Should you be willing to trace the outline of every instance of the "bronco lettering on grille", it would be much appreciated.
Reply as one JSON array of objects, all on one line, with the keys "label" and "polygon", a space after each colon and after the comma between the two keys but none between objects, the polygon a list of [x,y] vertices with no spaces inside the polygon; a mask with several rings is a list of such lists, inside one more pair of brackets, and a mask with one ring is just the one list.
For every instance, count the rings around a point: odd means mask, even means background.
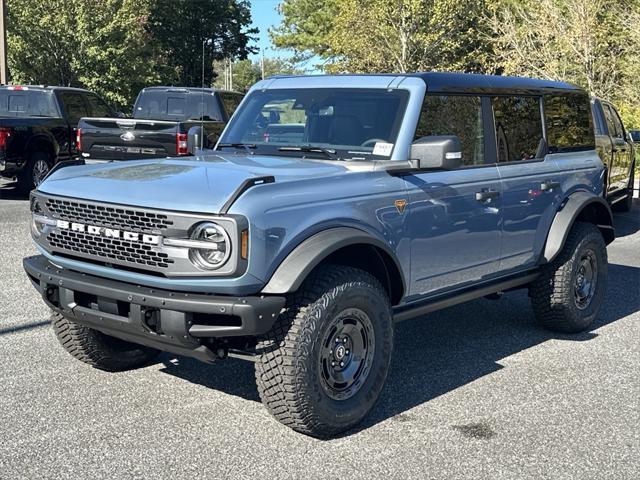
[{"label": "bronco lettering on grille", "polygon": [[102,236],[112,238],[141,242],[145,244],[156,245],[160,245],[160,235],[143,234],[104,227],[91,225],[87,225],[80,223],[61,220],[56,220],[56,227],[60,229],[86,233],[91,235]]}]

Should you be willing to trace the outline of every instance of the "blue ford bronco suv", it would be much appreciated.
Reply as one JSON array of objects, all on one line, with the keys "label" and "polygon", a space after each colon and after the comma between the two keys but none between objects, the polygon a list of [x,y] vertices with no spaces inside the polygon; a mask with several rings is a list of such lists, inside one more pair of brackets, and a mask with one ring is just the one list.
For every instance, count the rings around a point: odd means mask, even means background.
[{"label": "blue ford bronco suv", "polygon": [[542,326],[565,333],[586,330],[598,315],[608,282],[606,245],[614,240],[611,211],[602,194],[604,167],[596,151],[589,95],[572,85],[531,79],[442,73],[279,77],[261,81],[251,89],[228,124],[212,155],[59,168],[31,194],[32,234],[40,254],[23,260],[27,274],[53,312],[52,326],[63,347],[77,359],[102,370],[117,371],[144,366],[162,350],[211,362],[234,355],[254,362],[260,398],[276,419],[296,430],[316,437],[330,437],[359,423],[379,398],[389,369],[394,340],[394,323],[473,299],[520,288],[528,288],[536,318]]}]

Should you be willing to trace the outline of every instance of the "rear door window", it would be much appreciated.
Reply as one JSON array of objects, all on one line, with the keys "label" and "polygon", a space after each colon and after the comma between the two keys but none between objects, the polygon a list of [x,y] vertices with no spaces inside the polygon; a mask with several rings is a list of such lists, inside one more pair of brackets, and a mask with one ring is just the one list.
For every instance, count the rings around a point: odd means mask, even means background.
[{"label": "rear door window", "polygon": [[75,126],[78,122],[80,118],[90,116],[82,95],[74,92],[62,92],[61,95],[62,101],[69,123]]},{"label": "rear door window", "polygon": [[590,150],[595,148],[595,140],[593,128],[593,122],[590,101],[586,94],[565,94],[563,95],[550,95],[545,97],[544,108],[547,131],[547,141],[550,152],[555,153],[565,151]]},{"label": "rear door window", "polygon": [[113,117],[114,114],[111,108],[101,99],[97,96],[92,94],[87,94],[85,98],[87,102],[89,111],[89,116],[94,117]]},{"label": "rear door window", "polygon": [[540,106],[540,98],[531,96],[502,96],[493,98],[492,102],[495,122],[497,157],[499,163],[505,162],[522,161],[543,157],[546,152]]},{"label": "rear door window", "polygon": [[414,141],[424,137],[446,135],[455,135],[460,139],[462,146],[463,164],[467,166],[484,164],[484,135],[481,96],[450,96],[426,95],[424,101],[417,129],[414,137]]}]

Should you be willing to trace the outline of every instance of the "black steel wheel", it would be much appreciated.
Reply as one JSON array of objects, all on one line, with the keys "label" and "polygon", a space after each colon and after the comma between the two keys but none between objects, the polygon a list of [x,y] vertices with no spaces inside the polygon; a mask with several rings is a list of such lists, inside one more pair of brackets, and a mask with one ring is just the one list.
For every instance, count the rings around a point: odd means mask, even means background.
[{"label": "black steel wheel", "polygon": [[357,268],[335,265],[320,266],[310,275],[298,292],[293,295],[271,331],[258,344],[260,359],[256,364],[256,378],[260,397],[271,414],[282,423],[302,433],[321,438],[331,437],[354,426],[364,418],[378,399],[388,373],[393,343],[393,329],[391,308],[386,291],[374,276]]},{"label": "black steel wheel", "polygon": [[371,370],[375,349],[375,338],[371,321],[368,315],[362,310],[355,308],[348,308],[336,316],[326,333],[322,345],[319,364],[321,384],[327,395],[333,399],[340,400],[350,398],[358,392],[365,382]]},{"label": "black steel wheel", "polygon": [[562,250],[551,263],[542,266],[540,275],[530,285],[530,294],[535,315],[539,323],[549,329],[562,332],[573,333],[585,330],[595,321],[603,301],[607,285],[607,255],[605,242],[598,227],[592,224],[579,222],[573,226]]}]

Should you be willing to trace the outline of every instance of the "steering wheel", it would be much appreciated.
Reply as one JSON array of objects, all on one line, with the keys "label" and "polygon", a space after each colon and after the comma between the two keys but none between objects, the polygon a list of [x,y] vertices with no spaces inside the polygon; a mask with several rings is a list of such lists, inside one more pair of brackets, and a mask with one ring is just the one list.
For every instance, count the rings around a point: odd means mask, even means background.
[{"label": "steering wheel", "polygon": [[386,140],[378,138],[371,138],[361,143],[361,145],[359,146],[366,147],[374,147],[376,143],[380,142],[382,143],[386,143]]}]

